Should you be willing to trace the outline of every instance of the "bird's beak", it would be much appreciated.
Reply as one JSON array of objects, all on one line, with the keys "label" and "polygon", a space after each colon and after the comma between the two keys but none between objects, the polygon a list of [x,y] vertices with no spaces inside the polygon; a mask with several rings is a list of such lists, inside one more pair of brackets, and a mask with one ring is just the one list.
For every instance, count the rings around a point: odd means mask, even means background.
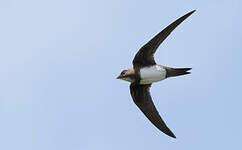
[{"label": "bird's beak", "polygon": [[121,78],[120,74],[116,79],[121,79]]}]

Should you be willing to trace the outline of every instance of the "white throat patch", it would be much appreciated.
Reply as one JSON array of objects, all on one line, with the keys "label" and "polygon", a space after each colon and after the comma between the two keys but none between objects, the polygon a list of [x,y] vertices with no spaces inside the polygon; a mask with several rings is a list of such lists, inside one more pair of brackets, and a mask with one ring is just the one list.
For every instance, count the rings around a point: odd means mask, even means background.
[{"label": "white throat patch", "polygon": [[141,81],[140,79],[140,84],[150,84],[154,82],[156,82],[162,80],[166,78],[166,72],[165,68],[161,67],[163,66],[157,65],[153,65],[153,66],[141,68],[140,71]]}]

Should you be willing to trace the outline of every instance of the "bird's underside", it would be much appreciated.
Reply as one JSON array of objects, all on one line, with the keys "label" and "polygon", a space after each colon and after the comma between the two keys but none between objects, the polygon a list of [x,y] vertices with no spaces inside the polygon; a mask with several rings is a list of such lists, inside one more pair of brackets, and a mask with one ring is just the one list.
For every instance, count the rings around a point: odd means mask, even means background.
[{"label": "bird's underside", "polygon": [[133,60],[133,68],[126,70],[122,71],[118,78],[118,79],[122,79],[131,82],[130,91],[132,98],[134,102],[148,119],[150,120],[152,124],[158,128],[162,132],[171,137],[176,138],[176,137],[172,132],[167,126],[159,114],[152,100],[150,93],[150,88],[152,83],[165,79],[166,78],[188,74],[191,72],[187,72],[192,68],[173,68],[157,65],[154,59],[154,54],[159,46],[177,26],[193,13],[196,10],[193,10],[175,21],[168,26],[159,33],[152,39],[147,43],[138,51]]}]

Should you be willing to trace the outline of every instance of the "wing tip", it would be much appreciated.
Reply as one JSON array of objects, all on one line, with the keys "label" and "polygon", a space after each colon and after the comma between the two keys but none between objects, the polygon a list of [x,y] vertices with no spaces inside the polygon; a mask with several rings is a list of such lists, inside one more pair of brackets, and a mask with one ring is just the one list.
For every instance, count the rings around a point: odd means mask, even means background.
[{"label": "wing tip", "polygon": [[197,10],[195,9],[190,12],[191,13],[193,13]]},{"label": "wing tip", "polygon": [[176,136],[172,133],[173,134],[169,135],[171,137],[175,139],[176,139]]},{"label": "wing tip", "polygon": [[189,12],[185,15],[186,17],[186,18],[195,12],[196,10],[195,9]]},{"label": "wing tip", "polygon": [[190,15],[195,12],[196,12],[196,9],[193,10],[188,13]]},{"label": "wing tip", "polygon": [[166,131],[168,132],[164,132],[165,134],[171,137],[176,139],[176,137],[172,131],[170,130]]}]

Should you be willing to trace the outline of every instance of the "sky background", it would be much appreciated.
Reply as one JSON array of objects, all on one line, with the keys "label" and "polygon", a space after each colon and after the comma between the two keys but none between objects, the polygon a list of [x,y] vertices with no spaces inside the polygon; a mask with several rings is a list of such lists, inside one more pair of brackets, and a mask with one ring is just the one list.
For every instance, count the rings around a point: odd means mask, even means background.
[{"label": "sky background", "polygon": [[[190,0],[183,1],[173,0],[167,1],[121,0],[117,1],[109,0],[100,1],[96,0],[1,0],[0,5],[0,122],[0,150],[114,150],[134,149],[145,150],[149,149],[178,150],[195,150],[213,149],[226,150],[230,149],[237,150],[242,149],[242,98],[241,94],[242,84],[242,19],[242,0],[202,0],[198,1]],[[168,126],[176,135],[177,139],[170,138],[159,131],[147,120],[133,102],[129,93],[129,83],[116,79],[117,75],[124,69],[132,66],[132,59],[139,48],[170,23],[193,9],[198,10],[180,25],[166,40],[159,48],[155,56],[158,64],[174,67],[193,67],[192,74],[169,79],[153,84],[151,91],[154,103]]]}]

